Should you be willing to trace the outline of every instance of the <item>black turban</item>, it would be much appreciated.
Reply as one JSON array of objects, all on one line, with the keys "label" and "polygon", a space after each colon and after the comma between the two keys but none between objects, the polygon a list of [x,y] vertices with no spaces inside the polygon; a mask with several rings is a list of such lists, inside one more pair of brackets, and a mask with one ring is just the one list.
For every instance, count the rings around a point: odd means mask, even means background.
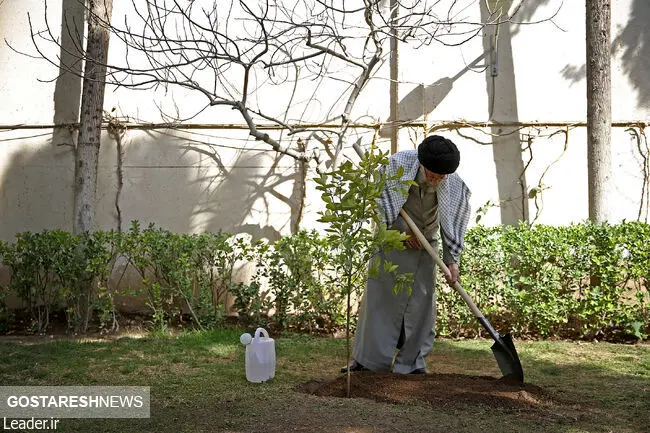
[{"label": "black turban", "polygon": [[449,174],[454,173],[459,165],[460,159],[460,153],[456,146],[452,141],[441,136],[433,135],[424,139],[418,148],[418,160],[428,170],[438,174]]}]

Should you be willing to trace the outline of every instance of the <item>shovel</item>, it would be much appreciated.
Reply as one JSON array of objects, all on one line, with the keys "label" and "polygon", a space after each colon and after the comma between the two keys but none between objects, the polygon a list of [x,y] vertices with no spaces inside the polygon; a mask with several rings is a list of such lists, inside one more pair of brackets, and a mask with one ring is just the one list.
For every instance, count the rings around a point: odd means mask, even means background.
[{"label": "shovel", "polygon": [[[462,287],[457,280],[452,286],[460,295],[483,327],[489,334],[495,342],[491,347],[493,353],[500,369],[504,377],[511,378],[523,383],[524,379],[523,371],[521,365],[517,352],[510,334],[502,336],[494,329],[481,312],[473,301]],[[448,269],[437,253],[422,234],[411,218],[407,215],[405,211],[401,209],[400,214],[420,242],[431,256],[436,264],[442,269],[445,274],[449,273]]]}]

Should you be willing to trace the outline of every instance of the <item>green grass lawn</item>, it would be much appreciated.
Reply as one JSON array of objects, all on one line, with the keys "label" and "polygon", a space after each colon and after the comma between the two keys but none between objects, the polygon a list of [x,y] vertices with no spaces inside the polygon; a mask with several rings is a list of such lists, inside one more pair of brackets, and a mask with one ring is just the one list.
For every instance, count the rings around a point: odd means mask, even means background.
[{"label": "green grass lawn", "polygon": [[[151,387],[151,418],[146,420],[124,419],[62,419],[57,432],[206,432],[210,431],[255,432],[313,431],[318,432],[454,432],[458,431],[495,432],[650,432],[650,345],[618,345],[602,343],[542,342],[516,342],[528,382],[543,388],[580,408],[581,416],[565,416],[560,407],[557,414],[542,418],[525,412],[477,406],[442,408],[419,404],[389,404],[360,399],[322,398],[295,391],[295,386],[314,379],[334,379],[345,362],[345,341],[296,335],[276,339],[277,364],[276,377],[268,383],[254,384],[245,381],[244,346],[239,344],[240,329],[224,329],[163,337],[123,338],[112,341],[39,341],[30,343],[4,342],[0,345],[0,385],[134,385]],[[431,372],[500,376],[487,340],[456,341],[443,340],[436,342],[428,361]]]}]

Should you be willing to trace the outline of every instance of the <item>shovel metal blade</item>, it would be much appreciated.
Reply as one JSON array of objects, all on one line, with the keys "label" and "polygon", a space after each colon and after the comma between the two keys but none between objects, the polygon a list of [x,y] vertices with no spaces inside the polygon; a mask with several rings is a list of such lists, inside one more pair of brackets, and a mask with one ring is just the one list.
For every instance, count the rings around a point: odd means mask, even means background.
[{"label": "shovel metal blade", "polygon": [[505,334],[507,335],[500,336],[491,347],[500,369],[504,377],[510,377],[515,379],[522,383],[524,382],[523,370],[517,352],[510,334]]}]

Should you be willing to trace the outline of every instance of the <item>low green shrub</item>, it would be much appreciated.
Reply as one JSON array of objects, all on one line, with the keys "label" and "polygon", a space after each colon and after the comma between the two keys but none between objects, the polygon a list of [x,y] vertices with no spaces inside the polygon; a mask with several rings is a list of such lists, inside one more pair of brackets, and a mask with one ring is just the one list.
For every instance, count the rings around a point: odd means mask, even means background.
[{"label": "low green shrub", "polygon": [[134,221],[122,241],[121,250],[141,276],[148,305],[152,312],[154,328],[163,332],[172,318],[182,319],[184,313],[188,313],[195,326],[200,328],[217,326],[222,323],[225,313],[223,298],[232,283],[232,275],[236,262],[245,256],[249,245],[243,240],[221,232],[189,235],[175,233],[150,225],[141,231],[139,223]]},{"label": "low green shrub", "polygon": [[40,233],[18,233],[15,243],[0,243],[0,263],[10,268],[11,276],[9,286],[0,288],[0,327],[9,328],[6,324],[11,314],[4,306],[4,298],[11,293],[23,302],[31,320],[30,330],[41,333],[48,329],[51,313],[56,310],[64,310],[69,331],[85,332],[93,314],[96,313],[100,329],[108,331],[114,330],[119,326],[114,300],[117,294],[108,281],[118,257],[124,257],[142,277],[142,288],[129,288],[126,292],[133,295],[144,294],[151,311],[154,329],[164,330],[174,318],[181,319],[187,312],[196,327],[217,326],[223,322],[226,313],[222,301],[232,282],[232,275],[235,264],[250,246],[245,241],[223,233],[204,233],[193,235],[177,234],[151,225],[142,231],[137,222],[133,222],[128,232],[98,231],[75,236],[62,230],[46,230]]},{"label": "low green shrub", "polygon": [[[6,302],[6,297],[10,294],[10,289],[8,285],[0,284],[0,333],[8,332],[13,321],[13,312],[7,307]],[[10,244],[1,240],[0,241],[0,265],[3,265],[5,262],[5,257],[10,248]]]},{"label": "low green shrub", "polygon": [[262,288],[266,285],[261,281],[267,269],[270,245],[265,241],[259,240],[250,247],[243,256],[244,259],[255,266],[256,270],[251,276],[249,282],[244,282],[230,283],[229,290],[233,298],[233,303],[232,307],[242,321],[247,325],[255,324],[255,326],[268,327],[270,323],[269,312],[272,304],[268,298],[268,290]]},{"label": "low green shrub", "polygon": [[[650,229],[646,223],[626,222],[616,225],[585,222],[566,226],[529,225],[488,227],[478,226],[468,230],[465,249],[461,261],[461,283],[489,319],[518,335],[567,337],[572,338],[616,338],[631,334],[640,339],[650,333],[650,298],[647,283],[650,272],[650,255],[647,246],[650,241]],[[439,289],[439,330],[444,336],[475,335],[479,330],[475,320],[456,293],[444,293]],[[442,289],[443,285],[439,278],[438,288]]]},{"label": "low green shrub", "polygon": [[64,308],[69,329],[85,333],[94,306],[91,301],[96,298],[100,287],[107,287],[106,283],[116,251],[114,247],[113,232],[103,232],[87,233],[77,236],[61,230],[46,230],[37,234],[26,232],[17,234],[15,243],[2,243],[1,263],[11,269],[11,278],[8,287],[3,290],[5,296],[10,292],[18,296],[29,311],[31,322],[31,329],[36,332],[43,332],[48,328],[51,314],[54,310]]},{"label": "low green shrub", "polygon": [[342,325],[345,320],[344,295],[336,283],[332,269],[333,259],[325,238],[315,231],[301,231],[293,235],[283,237],[271,245],[261,242],[255,245],[249,259],[255,263],[257,270],[249,283],[239,283],[231,286],[231,292],[234,296],[233,308],[243,317],[259,326],[271,325],[278,329],[287,329],[312,332],[330,331]]},{"label": "low green shrub", "polygon": [[[70,233],[59,230],[43,233],[51,235],[49,241],[52,245],[52,271],[56,277],[58,288],[58,294],[66,313],[68,328],[78,332],[85,332],[92,317],[93,310],[97,307],[96,300],[104,301],[108,294],[107,288],[107,280],[112,268],[117,251],[115,245],[115,232],[90,232],[74,236]],[[114,315],[114,305],[104,305],[102,311],[105,315],[108,308]],[[106,295],[102,298],[98,299],[99,293]]]},{"label": "low green shrub", "polygon": [[[7,309],[3,299],[11,295],[21,299],[30,320],[28,327],[35,332],[45,332],[54,311],[64,311],[69,330],[83,331],[93,313],[102,330],[115,330],[119,324],[114,299],[117,294],[108,281],[118,257],[124,257],[139,273],[143,283],[141,289],[132,288],[128,293],[144,295],[151,312],[153,328],[162,332],[174,321],[192,321],[191,325],[200,328],[222,326],[226,312],[224,302],[227,293],[232,297],[234,310],[251,325],[314,332],[331,332],[345,323],[346,299],[335,274],[345,257],[336,257],[327,244],[327,238],[314,231],[303,231],[270,244],[261,241],[251,244],[248,238],[221,233],[177,234],[151,225],[143,230],[135,221],[128,232],[100,231],[75,236],[59,230],[19,233],[14,242],[0,242],[0,263],[12,270],[9,284],[0,287],[0,332],[15,327],[16,311]],[[624,222],[616,225],[585,222],[566,226],[476,226],[468,230],[460,265],[461,283],[496,329],[520,336],[612,339],[647,338],[650,333],[650,294],[648,290],[650,275],[650,225],[637,222]],[[444,277],[437,278],[438,334],[445,336],[474,336],[483,332],[458,294],[444,291]],[[257,268],[248,282],[234,283],[233,274],[236,263],[253,262]],[[361,294],[364,280],[355,281]]]},{"label": "low green shrub", "polygon": [[30,328],[36,332],[43,332],[49,325],[51,313],[60,298],[54,271],[56,254],[58,250],[59,231],[45,231],[38,234],[34,234],[27,232],[17,234],[15,243],[7,245],[3,255],[3,264],[11,268],[11,279],[9,285],[9,290],[17,295],[23,302],[30,314]]},{"label": "low green shrub", "polygon": [[327,240],[316,232],[302,231],[292,236],[286,236],[276,242],[270,252],[266,274],[275,312],[274,319],[276,326],[301,330],[332,329],[344,323],[345,313],[343,308],[344,294],[333,281],[332,262],[332,254],[327,245]]}]

